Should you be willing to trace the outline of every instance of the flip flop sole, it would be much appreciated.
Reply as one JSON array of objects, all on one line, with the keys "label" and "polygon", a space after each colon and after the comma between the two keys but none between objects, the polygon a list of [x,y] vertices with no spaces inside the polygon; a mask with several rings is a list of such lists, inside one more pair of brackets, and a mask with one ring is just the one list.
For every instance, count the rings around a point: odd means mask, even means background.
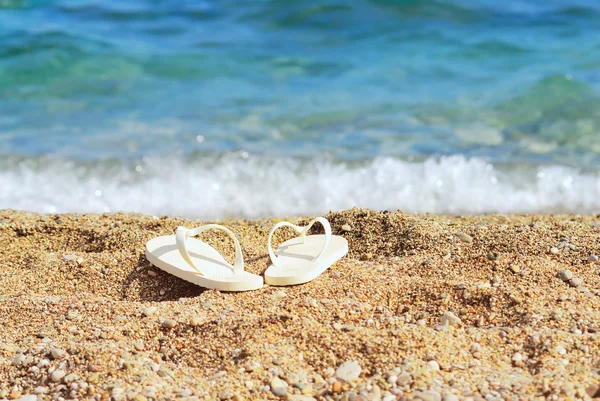
[{"label": "flip flop sole", "polygon": [[277,266],[272,265],[265,271],[265,282],[270,285],[277,286],[285,286],[302,284],[313,280],[325,271],[332,265],[348,253],[348,243],[346,239],[340,236],[332,236],[329,243],[317,261],[311,261],[322,249],[325,239],[325,235],[312,235],[306,237],[304,244],[301,237],[296,237],[281,244],[278,248],[277,252],[279,261]]},{"label": "flip flop sole", "polygon": [[177,277],[202,287],[222,291],[246,291],[260,289],[263,285],[263,277],[245,271],[234,273],[232,266],[224,260],[221,254],[209,245],[201,241],[191,238],[187,240],[187,248],[190,256],[196,266],[200,266],[205,275],[203,275],[194,269],[183,259],[176,245],[176,239],[174,235],[155,238],[149,241],[146,245],[145,255],[149,262],[164,271]]}]

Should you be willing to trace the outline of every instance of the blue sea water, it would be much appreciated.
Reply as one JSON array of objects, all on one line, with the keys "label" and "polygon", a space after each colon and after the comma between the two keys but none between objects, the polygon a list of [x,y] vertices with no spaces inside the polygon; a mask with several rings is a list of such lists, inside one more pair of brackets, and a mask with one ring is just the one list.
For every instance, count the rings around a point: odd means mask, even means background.
[{"label": "blue sea water", "polygon": [[161,1],[157,0],[87,1],[0,0],[0,207],[47,212],[102,212],[127,211],[206,218],[314,214],[356,206],[419,212],[462,214],[502,212],[600,212],[600,2],[593,0],[353,0]]}]

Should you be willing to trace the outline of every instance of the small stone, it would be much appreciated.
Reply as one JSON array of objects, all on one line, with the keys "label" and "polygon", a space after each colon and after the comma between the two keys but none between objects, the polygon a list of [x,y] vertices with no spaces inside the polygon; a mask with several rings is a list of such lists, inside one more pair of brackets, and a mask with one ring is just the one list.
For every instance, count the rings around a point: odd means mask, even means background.
[{"label": "small stone", "polygon": [[439,363],[437,361],[433,360],[429,361],[428,360],[427,364],[431,369],[435,371],[439,371],[440,369]]},{"label": "small stone", "polygon": [[473,239],[472,238],[471,236],[463,232],[458,232],[455,234],[457,238],[459,238],[462,242],[467,243],[471,243]]},{"label": "small stone", "polygon": [[497,254],[493,252],[489,252],[487,255],[488,260],[493,261],[497,260],[498,259],[498,255]]},{"label": "small stone", "polygon": [[346,232],[348,232],[352,231],[352,227],[348,224],[344,224],[343,226],[342,224],[342,230]]},{"label": "small stone", "polygon": [[157,277],[158,275],[158,273],[156,271],[152,270],[148,270],[147,274],[149,275],[147,276],[153,277]]},{"label": "small stone", "polygon": [[311,383],[307,383],[306,386],[305,385],[303,389],[301,389],[301,393],[304,395],[312,395],[313,393],[313,384]]},{"label": "small stone", "polygon": [[555,347],[555,350],[561,355],[565,355],[567,351],[566,350],[563,346],[559,345]]},{"label": "small stone", "polygon": [[441,325],[444,326],[456,326],[460,324],[461,324],[461,319],[459,318],[451,312],[449,311],[445,311],[441,319]]},{"label": "small stone", "polygon": [[195,317],[191,319],[191,325],[194,326],[199,326],[201,325],[203,320],[202,319],[198,317]]},{"label": "small stone", "polygon": [[422,392],[418,391],[413,393],[412,395],[412,399],[420,400],[425,401],[441,401],[441,396],[438,392],[431,390],[427,390],[429,391],[424,391]]},{"label": "small stone", "polygon": [[166,319],[162,322],[162,326],[166,328],[171,328],[169,329],[176,327],[177,323],[175,320],[171,319]]},{"label": "small stone", "polygon": [[244,367],[246,371],[251,372],[255,371],[260,368],[261,368],[261,364],[260,363],[256,361],[252,361],[245,364]]},{"label": "small stone", "polygon": [[8,394],[8,399],[11,400],[15,400],[21,396],[21,392],[19,391],[12,391],[12,392]]},{"label": "small stone", "polygon": [[335,372],[335,376],[340,380],[347,382],[349,382],[357,379],[362,371],[362,369],[357,361],[347,361],[342,363]]},{"label": "small stone", "polygon": [[552,247],[550,250],[551,253],[553,254],[557,254],[559,253],[559,249],[556,247]]},{"label": "small stone", "polygon": [[78,381],[80,377],[76,374],[72,373],[65,376],[64,381],[68,383]]},{"label": "small stone", "polygon": [[313,394],[311,395],[317,396],[321,396],[325,394],[330,388],[330,386],[325,382],[317,382],[319,383],[314,383],[313,388]]},{"label": "small stone", "polygon": [[36,394],[44,394],[47,390],[47,388],[42,386],[38,386],[32,391]]},{"label": "small stone", "polygon": [[592,385],[586,388],[586,392],[590,398],[600,398],[600,384],[598,385]]},{"label": "small stone", "polygon": [[15,356],[15,357],[12,361],[12,365],[17,366],[21,366],[23,365],[26,358],[25,355],[21,354],[19,354]]},{"label": "small stone", "polygon": [[91,372],[99,372],[103,369],[102,368],[101,366],[96,364],[91,364],[93,365],[89,365],[88,370]]},{"label": "small stone", "polygon": [[519,353],[515,353],[511,359],[515,365],[519,365],[522,361],[523,360],[523,356]]},{"label": "small stone", "polygon": [[564,270],[560,270],[557,275],[558,278],[564,281],[568,281],[572,279],[573,278],[573,274],[570,270],[566,269],[562,269]]},{"label": "small stone", "polygon": [[65,371],[58,369],[60,370],[56,370],[53,372],[52,373],[50,377],[51,381],[55,382],[59,382],[65,377],[66,373]]},{"label": "small stone", "polygon": [[569,282],[569,284],[573,287],[578,287],[582,285],[583,284],[583,280],[581,278],[573,277]]},{"label": "small stone", "polygon": [[301,382],[297,381],[299,376],[291,374],[289,375],[292,376],[293,380],[290,380],[294,383],[293,386],[294,387],[300,390],[300,391],[306,387],[307,383],[305,382]]},{"label": "small stone", "polygon": [[64,350],[57,348],[51,348],[51,351],[50,351],[53,358],[54,359],[60,359],[64,358],[67,354],[68,353]]},{"label": "small stone", "polygon": [[398,376],[396,375],[391,375],[387,378],[387,382],[390,384],[396,384],[398,380]]},{"label": "small stone", "polygon": [[145,348],[145,346],[143,342],[136,342],[134,346],[136,350],[141,351],[143,351]]},{"label": "small stone", "polygon": [[68,254],[70,255],[64,255],[63,258],[65,261],[69,261],[74,260],[78,257],[77,256],[73,254]]},{"label": "small stone", "polygon": [[411,375],[410,374],[405,372],[405,373],[400,374],[397,379],[397,385],[402,386],[410,385],[411,384],[413,380]]},{"label": "small stone", "polygon": [[459,401],[459,399],[457,395],[453,394],[449,393],[451,394],[446,394],[442,397],[442,401]]},{"label": "small stone", "polygon": [[147,317],[151,316],[152,315],[157,311],[157,307],[153,306],[149,306],[151,307],[148,307],[143,310],[143,314]]},{"label": "small stone", "polygon": [[551,318],[555,320],[560,320],[562,317],[564,313],[562,309],[554,309],[551,313]]},{"label": "small stone", "polygon": [[96,384],[98,383],[100,378],[100,374],[97,372],[95,372],[88,376],[87,381],[92,384]]},{"label": "small stone", "polygon": [[511,264],[510,269],[512,272],[517,274],[521,272],[521,270],[520,266],[516,265],[512,265]]},{"label": "small stone", "polygon": [[270,385],[271,391],[274,395],[279,396],[284,396],[287,392],[287,387],[288,387],[287,383],[277,377],[275,377],[271,380]]},{"label": "small stone", "polygon": [[486,282],[478,282],[476,288],[479,290],[485,290],[491,288],[491,284]]},{"label": "small stone", "polygon": [[233,395],[231,399],[233,401],[244,401],[244,397],[236,393],[236,394]]},{"label": "small stone", "polygon": [[[167,368],[163,365],[161,365],[157,373],[159,377],[169,377],[173,378],[173,372]],[[130,360],[130,369],[134,369],[137,364],[134,360]]]},{"label": "small stone", "polygon": [[369,252],[361,255],[361,260],[369,260],[373,259],[373,254]]},{"label": "small stone", "polygon": [[599,260],[598,256],[597,256],[593,254],[591,254],[588,259],[591,262],[597,262]]},{"label": "small stone", "polygon": [[283,291],[279,290],[273,294],[273,299],[276,301],[280,301],[288,295]]},{"label": "small stone", "polygon": [[338,381],[335,381],[332,385],[332,391],[333,393],[337,393],[341,392],[342,388],[342,384]]},{"label": "small stone", "polygon": [[23,366],[29,366],[33,365],[34,361],[34,360],[33,356],[29,355],[30,356],[27,356],[23,362]]},{"label": "small stone", "polygon": [[317,300],[315,299],[311,299],[306,301],[305,302],[305,306],[316,307],[318,306]]}]

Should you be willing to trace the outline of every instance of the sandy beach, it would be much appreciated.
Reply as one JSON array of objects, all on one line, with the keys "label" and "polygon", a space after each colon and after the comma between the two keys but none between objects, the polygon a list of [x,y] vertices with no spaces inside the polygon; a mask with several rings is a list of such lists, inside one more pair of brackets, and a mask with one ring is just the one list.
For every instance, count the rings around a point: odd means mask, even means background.
[{"label": "sandy beach", "polygon": [[[600,397],[600,261],[600,217],[595,215],[544,215],[448,217],[355,209],[327,215],[335,233],[349,240],[350,253],[313,282],[293,287],[269,287],[246,293],[225,293],[199,288],[152,267],[144,258],[144,244],[155,236],[172,234],[178,225],[193,227],[207,222],[132,214],[50,215],[0,210],[0,399],[61,399],[130,400],[220,399],[355,400],[489,401],[505,399],[573,400]],[[247,270],[261,275],[268,266],[266,237],[276,218],[251,221],[220,221],[235,231],[243,247]],[[212,231],[202,237],[232,261],[234,250],[230,239]],[[282,229],[275,242],[291,238],[293,232]],[[307,221],[301,217],[288,219],[293,222]]]}]

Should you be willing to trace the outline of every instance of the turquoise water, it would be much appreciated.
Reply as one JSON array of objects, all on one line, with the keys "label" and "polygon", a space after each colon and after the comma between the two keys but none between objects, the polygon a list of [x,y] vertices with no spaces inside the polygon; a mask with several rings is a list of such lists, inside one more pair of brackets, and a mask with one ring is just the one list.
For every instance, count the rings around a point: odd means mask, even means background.
[{"label": "turquoise water", "polygon": [[596,1],[388,0],[342,2],[331,0],[295,2],[284,0],[226,1],[35,1],[7,0],[0,3],[0,184],[0,207],[52,212],[121,210],[209,218],[279,214],[314,213],[354,206],[448,213],[600,211],[600,4]]}]

